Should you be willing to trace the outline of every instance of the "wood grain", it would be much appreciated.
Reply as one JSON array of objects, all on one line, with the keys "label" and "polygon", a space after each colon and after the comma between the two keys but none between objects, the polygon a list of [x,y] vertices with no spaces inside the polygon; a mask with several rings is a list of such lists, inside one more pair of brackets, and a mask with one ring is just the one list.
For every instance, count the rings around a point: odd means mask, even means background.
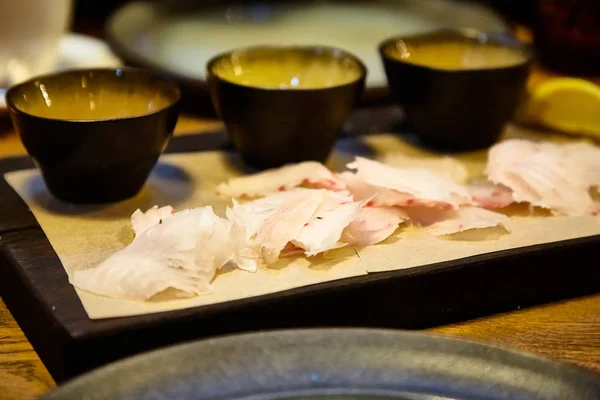
[{"label": "wood grain", "polygon": [[6,307],[0,299],[0,398],[8,400],[17,399],[33,399],[55,386],[54,382],[30,344]]},{"label": "wood grain", "polygon": [[531,308],[509,313],[482,318],[467,322],[434,328],[429,330],[435,333],[453,335],[492,343],[534,353],[557,360],[584,366],[600,373],[600,295],[590,296]]}]

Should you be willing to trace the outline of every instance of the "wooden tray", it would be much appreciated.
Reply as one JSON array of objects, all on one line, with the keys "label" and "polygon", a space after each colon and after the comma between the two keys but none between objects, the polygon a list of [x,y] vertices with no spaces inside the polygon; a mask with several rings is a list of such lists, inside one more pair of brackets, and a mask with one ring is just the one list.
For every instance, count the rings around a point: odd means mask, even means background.
[{"label": "wooden tray", "polygon": [[[258,297],[201,307],[148,315],[92,321],[88,318],[58,258],[37,222],[20,198],[2,178],[0,184],[0,252],[0,294],[53,377],[59,382],[106,363],[147,350],[197,338],[228,333],[278,328],[329,326],[358,326],[418,329],[520,308],[551,301],[600,292],[600,269],[597,262],[598,236],[515,249],[414,268],[340,280]],[[228,148],[229,142],[223,131],[207,134],[173,138],[167,151],[171,152]],[[13,170],[34,167],[28,158],[0,159],[0,174]],[[359,117],[355,126],[362,130]]]}]

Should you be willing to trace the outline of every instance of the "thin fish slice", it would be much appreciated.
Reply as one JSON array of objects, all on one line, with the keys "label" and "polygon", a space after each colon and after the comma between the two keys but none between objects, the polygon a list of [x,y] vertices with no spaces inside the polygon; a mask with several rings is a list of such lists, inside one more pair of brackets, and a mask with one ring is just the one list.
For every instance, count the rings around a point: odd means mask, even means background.
[{"label": "thin fish slice", "polygon": [[508,206],[514,203],[513,193],[512,190],[505,186],[500,184],[496,184],[488,180],[483,180],[475,182],[466,187],[472,197],[475,205],[487,209],[500,209]]},{"label": "thin fish slice", "polygon": [[399,154],[391,153],[385,155],[380,161],[387,165],[398,168],[421,168],[426,169],[438,176],[450,181],[460,184],[465,184],[469,176],[468,171],[464,164],[457,160],[450,157],[432,158],[412,157]]},{"label": "thin fish slice", "polygon": [[426,169],[420,168],[394,168],[375,161],[357,157],[353,163],[348,164],[348,168],[356,170],[357,177],[372,185],[396,191],[407,198],[397,206],[411,206],[422,205],[430,207],[437,207],[457,209],[460,205],[471,204],[472,200],[466,189],[462,186],[438,176]]},{"label": "thin fish slice", "polygon": [[146,300],[169,288],[178,290],[180,296],[192,296],[210,292],[212,280],[217,270],[232,259],[236,245],[235,241],[239,239],[230,235],[231,223],[215,215],[211,206],[182,211],[161,223],[147,230],[137,237],[130,245],[114,254],[94,268],[76,271],[71,278],[72,284],[80,289],[104,296],[142,300]]},{"label": "thin fish slice", "polygon": [[518,139],[513,139],[496,144],[489,151],[488,161],[486,172],[490,180],[497,184],[501,184],[513,190],[513,197],[516,202],[526,202],[539,207],[550,209],[554,214],[565,215],[592,215],[597,213],[597,209],[588,191],[589,187],[588,180],[583,168],[567,160],[559,145],[542,144]]},{"label": "thin fish slice", "polygon": [[309,186],[315,188],[321,188],[333,190],[341,190],[345,189],[345,184],[341,181],[321,163],[312,161],[308,161],[300,163],[287,165],[276,169],[271,169],[251,175],[232,179],[225,183],[220,184],[217,188],[217,192],[222,195],[234,197],[247,197],[249,198],[265,196],[278,191],[282,191],[303,185]]},{"label": "thin fish slice", "polygon": [[175,213],[174,208],[168,205],[160,208],[156,205],[144,212],[139,209],[134,212],[131,217],[131,224],[136,236],[139,235],[160,222],[169,218]]},{"label": "thin fish slice", "polygon": [[263,223],[277,211],[283,204],[287,200],[298,194],[296,192],[291,191],[278,193],[246,203],[241,204],[232,198],[232,207],[228,207],[226,211],[226,215],[228,219],[245,230],[245,234],[248,239],[254,236],[259,230]]},{"label": "thin fish slice", "polygon": [[427,227],[439,222],[440,222],[456,217],[456,210],[451,209],[433,208],[421,206],[417,206],[415,207],[405,207],[401,209],[406,214],[411,225],[419,227]]},{"label": "thin fish slice", "polygon": [[584,171],[586,184],[591,188],[593,188],[600,192],[600,148],[588,142],[581,141],[579,142],[571,143],[563,146],[563,151],[568,161],[581,167]]},{"label": "thin fish slice", "polygon": [[325,191],[322,189],[312,189],[297,188],[286,191],[274,193],[262,198],[241,204],[232,198],[233,207],[228,207],[226,213],[228,219],[246,228],[247,237],[249,238],[255,235],[259,230],[263,223],[277,211],[286,201],[297,196],[302,193],[306,193],[318,191],[326,197],[319,207],[320,211],[331,209],[338,205],[354,201],[353,198],[347,191],[333,192],[335,191]]},{"label": "thin fish slice", "polygon": [[370,184],[352,172],[348,171],[338,174],[338,177],[345,182],[347,190],[351,193],[355,200],[362,200],[369,199],[370,203],[368,203],[369,206],[380,207],[390,207],[398,205],[403,205],[412,200],[412,196],[407,194],[398,192],[394,190],[375,185]]},{"label": "thin fish slice", "polygon": [[508,225],[509,219],[506,215],[494,212],[478,207],[466,206],[459,209],[450,211],[450,215],[442,221],[435,223],[428,228],[428,232],[438,236],[448,235],[474,229],[479,229],[493,227],[501,225],[508,231],[510,230]]},{"label": "thin fish slice", "polygon": [[[323,200],[315,212],[315,214],[323,213],[340,205],[352,202],[352,197],[347,191],[334,192],[321,189],[312,189],[296,188],[288,191],[275,193],[263,198],[241,204],[232,199],[233,205],[231,208],[227,208],[226,214],[229,220],[233,223],[235,232],[241,232],[248,241],[256,235],[266,221],[282,207],[285,202],[298,196],[299,194],[313,192],[318,192],[325,196]],[[247,245],[243,242],[240,242],[241,246],[236,253],[236,262],[239,268],[252,272],[256,271],[260,263],[258,259],[260,258],[258,247],[255,245]],[[287,256],[298,253],[299,248],[294,246],[294,249],[285,251],[283,255]]]},{"label": "thin fish slice", "polygon": [[316,190],[312,191],[301,192],[283,202],[276,212],[264,221],[256,235],[251,241],[250,246],[259,248],[261,257],[265,264],[269,265],[277,262],[280,254],[287,244],[299,235],[306,223],[308,223],[327,196],[327,190]]},{"label": "thin fish slice", "polygon": [[345,244],[339,242],[345,228],[356,218],[357,214],[366,201],[357,201],[343,204],[330,204],[330,206],[317,211],[311,220],[302,228],[300,232],[291,242],[294,245],[305,250],[306,256],[310,257],[337,248],[345,246]]},{"label": "thin fish slice", "polygon": [[408,219],[408,215],[403,210],[393,207],[364,207],[359,210],[356,217],[344,230],[340,241],[355,246],[363,246],[372,245],[383,241],[389,237],[398,229],[399,225]]}]

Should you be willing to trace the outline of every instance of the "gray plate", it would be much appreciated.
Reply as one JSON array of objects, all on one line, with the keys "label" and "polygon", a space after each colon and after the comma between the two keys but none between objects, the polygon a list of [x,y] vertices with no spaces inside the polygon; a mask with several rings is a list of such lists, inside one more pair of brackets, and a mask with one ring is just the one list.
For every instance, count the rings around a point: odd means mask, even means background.
[{"label": "gray plate", "polygon": [[288,400],[315,399],[334,400],[349,399],[435,399],[506,400],[536,399],[577,400],[600,399],[600,376],[582,368],[554,362],[531,355],[482,344],[435,335],[398,331],[357,329],[312,329],[308,330],[277,331],[230,336],[179,345],[155,351],[112,364],[80,377],[47,394],[44,400],[87,399],[141,400],[200,399]]},{"label": "gray plate", "polygon": [[366,96],[370,98],[381,96],[385,91],[387,83],[377,49],[379,43],[390,36],[415,33],[447,27],[468,27],[493,32],[508,32],[509,28],[503,19],[483,5],[468,1],[432,0],[370,0],[366,1],[346,0],[297,0],[293,1],[225,0],[162,0],[158,1],[135,1],[120,8],[107,22],[106,36],[115,51],[129,63],[160,70],[178,80],[187,92],[205,91],[206,64],[209,59],[220,52],[251,45],[288,44],[323,45],[342,48],[360,57],[368,68]]}]

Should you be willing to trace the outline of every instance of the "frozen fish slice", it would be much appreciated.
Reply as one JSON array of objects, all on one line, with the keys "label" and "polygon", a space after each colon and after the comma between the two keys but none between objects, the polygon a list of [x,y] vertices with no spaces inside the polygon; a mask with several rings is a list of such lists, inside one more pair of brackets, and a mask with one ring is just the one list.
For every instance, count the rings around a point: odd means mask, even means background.
[{"label": "frozen fish slice", "polygon": [[337,175],[338,177],[345,182],[347,190],[351,193],[355,200],[362,200],[369,199],[370,203],[367,205],[377,207],[388,207],[399,205],[403,205],[413,198],[412,196],[379,186],[369,184],[354,173],[348,171]]},{"label": "frozen fish slice", "polygon": [[[322,193],[325,197],[314,214],[322,213],[332,209],[342,204],[352,202],[352,197],[349,193],[344,191],[336,192],[319,189],[312,189],[296,188],[288,191],[276,193],[244,204],[240,204],[233,200],[233,206],[226,211],[228,219],[233,222],[235,232],[242,232],[246,239],[248,240],[255,236],[268,218],[269,218],[288,200],[303,193],[316,192]],[[258,247],[254,246],[247,246],[244,242],[240,241],[241,246],[236,253],[236,264],[242,269],[253,272],[258,268],[260,255],[258,253]],[[286,255],[292,254],[287,251]]]},{"label": "frozen fish slice", "polygon": [[142,233],[160,222],[165,220],[171,217],[175,212],[172,206],[166,206],[162,207],[154,206],[146,211],[145,213],[139,209],[134,212],[131,217],[131,224],[136,236]]},{"label": "frozen fish slice", "polygon": [[400,224],[407,220],[408,216],[403,210],[393,207],[364,207],[359,210],[356,217],[345,229],[342,234],[341,241],[350,245],[359,246],[365,246],[378,243],[386,239],[396,231]]},{"label": "frozen fish slice", "polygon": [[345,228],[354,220],[358,213],[365,203],[365,201],[358,201],[342,204],[330,204],[331,208],[318,210],[310,221],[302,228],[300,232],[290,243],[305,250],[305,254],[309,257],[337,248],[343,247],[345,244],[339,242]]},{"label": "frozen fish slice", "polygon": [[240,204],[234,199],[232,199],[232,207],[227,207],[226,214],[227,218],[237,226],[242,227],[245,232],[245,236],[249,239],[256,234],[264,222],[278,210],[286,200],[296,195],[295,193],[287,192],[282,192],[244,204]]},{"label": "frozen fish slice", "polygon": [[227,209],[226,213],[229,220],[245,227],[249,238],[256,234],[264,222],[270,217],[288,200],[302,193],[318,191],[323,194],[325,198],[319,207],[318,211],[324,211],[335,207],[335,206],[353,201],[353,197],[346,191],[335,192],[331,191],[325,191],[321,189],[312,189],[296,188],[287,191],[275,193],[256,200],[241,204],[234,199],[232,200],[233,206]]},{"label": "frozen fish slice", "polygon": [[588,142],[582,141],[565,145],[564,144],[563,151],[568,161],[582,168],[584,172],[586,183],[589,187],[593,187],[600,192],[600,148]]},{"label": "frozen fish slice", "polygon": [[462,186],[440,177],[425,169],[419,168],[395,168],[370,160],[358,156],[353,163],[348,164],[348,168],[357,170],[356,176],[369,184],[395,191],[406,197],[405,202],[395,205],[404,206],[411,206],[422,205],[430,207],[437,207],[457,209],[460,205],[471,204],[472,200],[466,189]]},{"label": "frozen fish slice", "polygon": [[506,215],[494,212],[477,207],[466,206],[456,210],[452,210],[445,220],[435,223],[428,228],[428,232],[438,236],[453,234],[473,229],[479,229],[493,227],[501,225],[509,232],[508,223],[509,219]]},{"label": "frozen fish slice", "polygon": [[467,180],[469,175],[466,167],[459,161],[450,157],[433,158],[411,157],[404,155],[392,153],[385,155],[381,161],[384,164],[397,168],[419,168],[426,169],[438,176],[447,180],[460,184],[464,184]]},{"label": "frozen fish slice", "polygon": [[70,280],[73,285],[82,290],[103,296],[121,299],[146,300],[168,289],[176,289],[178,297],[190,297],[211,292],[210,287],[201,271],[179,268],[165,267],[164,261],[148,255],[141,255],[128,249],[116,253],[95,268],[76,271]]},{"label": "frozen fish slice", "polygon": [[454,209],[433,208],[420,206],[414,207],[406,207],[401,209],[406,214],[411,225],[419,227],[427,227],[436,223],[449,219],[454,218],[456,214]]},{"label": "frozen fish slice", "polygon": [[489,151],[486,173],[492,182],[506,186],[513,191],[513,197],[516,202],[526,202],[539,207],[550,209],[554,214],[571,215],[589,215],[597,213],[597,209],[588,191],[589,187],[588,179],[582,168],[567,160],[561,149],[558,145],[543,144],[517,139],[513,139],[496,144]]},{"label": "frozen fish slice", "polygon": [[286,246],[282,251],[280,254],[281,259],[282,258],[287,257],[295,257],[304,255],[305,251],[305,250],[301,248],[294,245],[290,242]]},{"label": "frozen fish slice", "polygon": [[346,186],[338,178],[321,163],[313,161],[307,161],[302,163],[286,165],[280,168],[267,170],[262,172],[242,177],[230,179],[228,182],[220,184],[217,188],[218,194],[234,197],[262,197],[278,191],[286,190],[303,185],[305,185],[315,188],[321,188],[333,190],[343,190]]},{"label": "frozen fish slice", "polygon": [[321,204],[326,198],[327,194],[327,190],[314,190],[310,191],[301,192],[287,199],[277,211],[264,221],[256,235],[251,241],[250,246],[259,248],[261,257],[267,265],[275,263],[278,259],[281,252],[286,246],[291,241],[298,236],[304,227],[311,219]]},{"label": "frozen fish slice", "polygon": [[169,288],[178,289],[183,296],[191,296],[209,292],[211,287],[211,282],[217,269],[226,264],[233,257],[238,238],[230,236],[231,223],[215,215],[213,209],[211,206],[178,212],[170,218],[145,231],[125,248],[114,254],[94,268],[75,271],[70,282],[78,288],[104,296],[145,300]]},{"label": "frozen fish slice", "polygon": [[229,263],[240,269],[249,272],[256,272],[260,266],[259,251],[257,247],[249,245],[252,234],[249,229],[255,229],[244,224],[251,222],[256,224],[256,221],[243,214],[243,209],[233,200],[234,205],[233,209],[228,207],[226,212],[228,220],[231,225],[229,235],[229,243],[233,243],[233,255]]},{"label": "frozen fish slice", "polygon": [[472,197],[475,205],[487,209],[498,209],[506,207],[514,203],[513,193],[512,190],[501,184],[495,184],[487,180],[484,180],[475,182],[466,187]]}]

